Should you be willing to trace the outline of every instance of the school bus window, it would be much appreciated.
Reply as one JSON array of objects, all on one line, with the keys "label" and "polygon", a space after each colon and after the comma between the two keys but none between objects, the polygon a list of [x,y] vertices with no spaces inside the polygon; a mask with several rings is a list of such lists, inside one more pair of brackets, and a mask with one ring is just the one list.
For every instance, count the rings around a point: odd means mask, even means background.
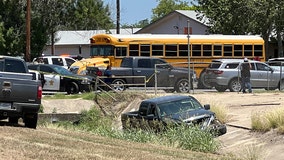
[{"label": "school bus window", "polygon": [[116,48],[116,52],[115,52],[117,57],[123,57],[127,55],[127,48],[125,47],[118,47]]},{"label": "school bus window", "polygon": [[165,45],[165,56],[177,56],[177,45],[171,44],[169,45]]},{"label": "school bus window", "polygon": [[222,45],[220,44],[221,45],[216,44],[218,45],[214,45],[214,51],[213,52],[214,56],[222,56]]},{"label": "school bus window", "polygon": [[129,56],[139,56],[139,45],[137,44],[130,44],[129,47]]},{"label": "school bus window", "polygon": [[185,44],[180,44],[179,47],[179,56],[188,56],[188,44],[183,45]]},{"label": "school bus window", "polygon": [[252,56],[252,45],[244,45],[244,56],[248,56],[246,57]]},{"label": "school bus window", "polygon": [[141,44],[140,47],[141,56],[148,56],[149,58],[150,54],[150,45],[148,44]]},{"label": "school bus window", "polygon": [[212,54],[212,45],[203,45],[203,56],[210,56],[211,58]]},{"label": "school bus window", "polygon": [[114,54],[114,47],[110,45],[103,45],[99,46],[93,46],[91,47],[90,56],[107,56],[105,55],[113,56]]},{"label": "school bus window", "polygon": [[234,45],[234,50],[233,48],[234,52],[234,56],[237,57],[241,57],[242,55],[242,45]]},{"label": "school bus window", "polygon": [[261,45],[254,45],[254,56],[258,56],[259,57],[263,56],[263,46]]},{"label": "school bus window", "polygon": [[157,45],[159,44],[155,45],[157,44],[153,45],[152,46],[152,56],[163,56],[163,45]]},{"label": "school bus window", "polygon": [[201,56],[201,45],[192,45],[192,56]]},{"label": "school bus window", "polygon": [[228,56],[232,57],[232,45],[227,44],[225,45],[224,46],[224,56]]}]

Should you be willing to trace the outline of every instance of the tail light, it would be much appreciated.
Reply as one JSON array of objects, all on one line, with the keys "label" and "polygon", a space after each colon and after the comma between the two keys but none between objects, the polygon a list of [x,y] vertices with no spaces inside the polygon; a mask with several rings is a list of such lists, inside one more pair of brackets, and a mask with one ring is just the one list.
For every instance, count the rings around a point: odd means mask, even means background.
[{"label": "tail light", "polygon": [[101,72],[100,70],[96,72],[97,77],[98,76],[102,76],[102,70]]},{"label": "tail light", "polygon": [[215,74],[222,74],[224,72],[221,70],[217,70],[212,72]]},{"label": "tail light", "polygon": [[42,86],[38,86],[37,94],[37,98],[40,99],[42,98]]}]

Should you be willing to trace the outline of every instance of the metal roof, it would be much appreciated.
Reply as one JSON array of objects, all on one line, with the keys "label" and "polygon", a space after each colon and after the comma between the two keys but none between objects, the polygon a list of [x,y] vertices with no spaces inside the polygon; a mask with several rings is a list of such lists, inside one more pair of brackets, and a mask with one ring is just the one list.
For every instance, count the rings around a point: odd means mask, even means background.
[{"label": "metal roof", "polygon": [[[105,31],[107,30],[88,30],[70,31],[58,31],[56,34],[56,39],[58,39],[55,43],[55,45],[88,45],[90,42],[90,38],[96,34],[108,33],[116,35],[116,29],[112,29],[108,32]],[[120,34],[125,34],[127,35],[132,34],[140,29],[141,28],[129,28],[125,29],[120,29]]]}]

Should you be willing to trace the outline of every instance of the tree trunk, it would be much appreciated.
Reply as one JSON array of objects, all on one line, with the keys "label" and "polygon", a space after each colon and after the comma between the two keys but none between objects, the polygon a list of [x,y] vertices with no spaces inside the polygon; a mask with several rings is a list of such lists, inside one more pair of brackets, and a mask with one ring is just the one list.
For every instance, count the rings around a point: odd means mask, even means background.
[{"label": "tree trunk", "polygon": [[277,32],[277,36],[278,48],[278,57],[283,57],[283,45],[282,41],[281,34],[278,30]]}]

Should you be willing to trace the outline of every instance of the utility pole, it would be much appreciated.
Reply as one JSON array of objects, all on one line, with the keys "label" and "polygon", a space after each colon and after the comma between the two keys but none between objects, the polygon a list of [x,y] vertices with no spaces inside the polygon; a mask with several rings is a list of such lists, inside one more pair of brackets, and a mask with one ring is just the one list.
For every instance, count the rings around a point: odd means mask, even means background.
[{"label": "utility pole", "polygon": [[118,0],[116,1],[117,13],[117,23],[116,28],[117,32],[116,30],[117,34],[120,34],[120,0]]},{"label": "utility pole", "polygon": [[29,62],[31,61],[30,52],[31,51],[30,46],[30,29],[31,13],[31,0],[27,0],[26,17],[26,48],[25,59],[28,63]]},{"label": "utility pole", "polygon": [[187,32],[188,44],[188,83],[189,81],[188,86],[189,90],[188,91],[190,94],[191,84],[191,76],[194,76],[190,74],[190,22],[191,21],[187,20],[187,30],[188,34]]}]

